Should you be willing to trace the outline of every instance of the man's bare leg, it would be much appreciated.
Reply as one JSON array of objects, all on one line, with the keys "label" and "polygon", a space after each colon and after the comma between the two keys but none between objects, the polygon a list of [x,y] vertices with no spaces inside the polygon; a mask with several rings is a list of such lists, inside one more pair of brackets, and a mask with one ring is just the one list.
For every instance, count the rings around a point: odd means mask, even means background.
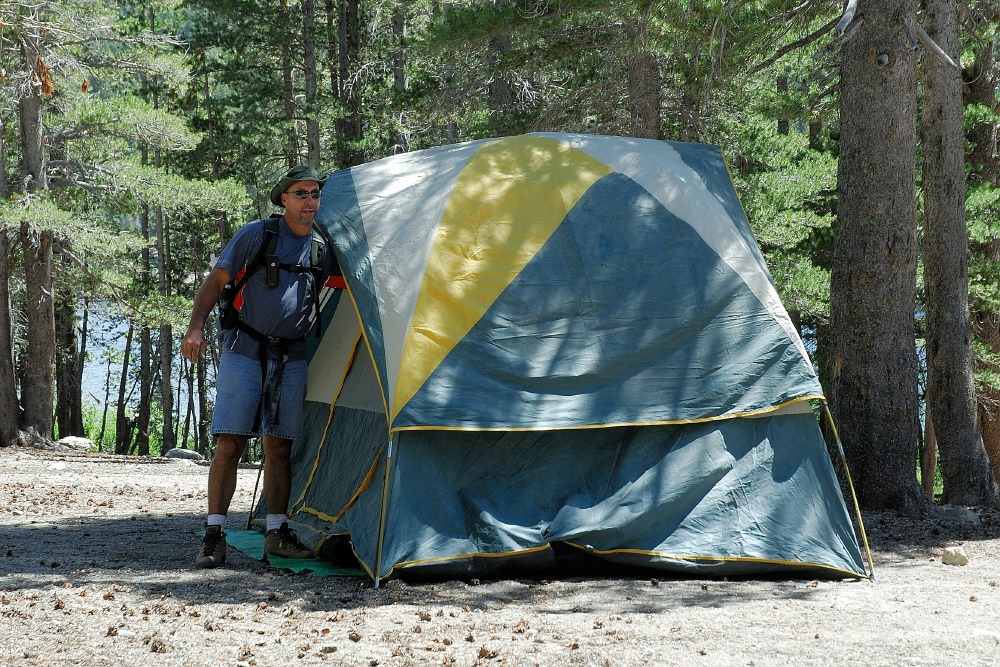
[{"label": "man's bare leg", "polygon": [[272,521],[277,522],[277,514],[283,518],[280,528],[270,529],[266,532],[264,545],[265,557],[271,555],[297,559],[314,557],[312,551],[299,542],[294,532],[290,530],[283,520],[288,514],[291,488],[291,470],[290,459],[292,440],[266,435],[263,438],[264,458],[263,489],[266,499],[269,529]]},{"label": "man's bare leg", "polygon": [[217,448],[210,467],[208,483],[208,513],[226,515],[237,486],[238,472],[238,465],[242,457],[249,439],[246,435],[219,434],[217,441]]},{"label": "man's bare leg", "polygon": [[291,472],[290,459],[292,440],[265,434],[263,438],[264,463],[263,478],[263,490],[266,500],[268,514],[287,514],[290,497],[291,481]]},{"label": "man's bare leg", "polygon": [[216,452],[209,470],[208,491],[208,500],[209,520],[196,561],[197,567],[210,568],[224,564],[226,559],[226,542],[223,524],[237,485],[238,465],[248,442],[248,437],[229,434],[218,435]]}]

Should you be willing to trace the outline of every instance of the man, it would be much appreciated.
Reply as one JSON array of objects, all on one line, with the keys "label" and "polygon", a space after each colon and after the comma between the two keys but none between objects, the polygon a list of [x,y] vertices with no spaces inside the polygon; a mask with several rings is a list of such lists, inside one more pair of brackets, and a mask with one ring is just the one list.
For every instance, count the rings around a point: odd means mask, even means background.
[{"label": "man", "polygon": [[[270,201],[285,210],[277,225],[276,244],[268,252],[263,268],[255,263],[263,244],[274,245],[273,225],[269,235],[264,221],[255,221],[241,228],[226,246],[196,296],[189,326],[181,345],[182,354],[193,363],[205,354],[204,326],[211,311],[226,287],[229,315],[221,327],[222,352],[218,374],[212,432],[218,443],[208,475],[208,514],[203,541],[195,562],[200,567],[217,567],[226,561],[225,519],[236,487],[238,466],[249,439],[262,434],[264,459],[263,490],[268,511],[264,547],[265,557],[310,558],[314,554],[301,544],[286,523],[291,483],[290,454],[293,440],[299,435],[306,384],[306,338],[318,293],[328,276],[340,273],[330,248],[318,254],[314,246],[312,227],[326,180],[310,166],[298,166],[288,171],[271,190]],[[234,276],[239,278],[235,286],[230,283]]]}]

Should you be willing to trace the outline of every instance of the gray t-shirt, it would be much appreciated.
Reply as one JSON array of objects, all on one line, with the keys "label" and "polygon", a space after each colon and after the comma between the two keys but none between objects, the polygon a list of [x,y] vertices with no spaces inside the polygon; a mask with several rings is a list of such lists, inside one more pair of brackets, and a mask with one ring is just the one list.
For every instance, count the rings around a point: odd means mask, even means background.
[{"label": "gray t-shirt", "polygon": [[[303,338],[311,327],[310,317],[314,301],[315,280],[310,272],[278,270],[278,287],[268,288],[266,281],[266,268],[262,267],[249,278],[242,291],[243,302],[239,309],[239,316],[242,322],[264,336],[291,339]],[[264,238],[264,221],[256,220],[238,230],[217,259],[215,266],[227,270],[232,278],[255,257]],[[312,241],[311,235],[300,237],[292,233],[282,217],[279,222],[277,244],[273,253],[279,256],[279,263],[294,266],[309,267]],[[237,328],[222,331],[222,348],[255,358],[259,355],[259,344],[251,336]],[[340,272],[331,248],[327,246],[323,270],[323,278]],[[305,358],[306,346],[304,340],[289,346],[289,360]]]}]

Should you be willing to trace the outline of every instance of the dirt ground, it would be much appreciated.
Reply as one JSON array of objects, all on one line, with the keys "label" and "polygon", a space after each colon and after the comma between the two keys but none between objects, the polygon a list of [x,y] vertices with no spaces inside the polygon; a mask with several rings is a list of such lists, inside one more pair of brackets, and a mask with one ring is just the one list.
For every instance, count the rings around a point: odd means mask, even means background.
[{"label": "dirt ground", "polygon": [[[544,578],[419,584],[391,581],[376,590],[368,579],[298,575],[275,570],[230,548],[227,566],[210,571],[192,567],[205,510],[206,464],[187,461],[89,455],[12,447],[0,450],[0,666],[80,665],[93,666],[309,665],[390,666],[417,665],[693,665],[701,667],[793,665],[994,665],[1000,654],[1000,516],[968,517],[961,511],[915,522],[886,514],[864,516],[878,581],[775,579],[737,581],[679,578],[650,573],[627,578]],[[258,471],[242,469],[229,528],[244,526]],[[970,562],[963,566],[942,563],[943,548],[961,546]]]}]

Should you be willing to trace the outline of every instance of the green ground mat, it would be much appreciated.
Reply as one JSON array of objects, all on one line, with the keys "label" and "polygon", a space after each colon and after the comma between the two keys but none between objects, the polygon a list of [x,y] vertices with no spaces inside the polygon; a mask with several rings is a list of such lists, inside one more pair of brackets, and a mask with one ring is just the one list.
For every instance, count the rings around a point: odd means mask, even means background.
[{"label": "green ground mat", "polygon": [[[363,577],[367,576],[361,569],[339,568],[328,562],[320,559],[290,559],[272,556],[267,559],[272,567],[315,576],[350,576]],[[263,560],[263,547],[264,535],[258,531],[248,530],[240,531],[226,530],[226,543],[249,556],[258,560]]]}]

